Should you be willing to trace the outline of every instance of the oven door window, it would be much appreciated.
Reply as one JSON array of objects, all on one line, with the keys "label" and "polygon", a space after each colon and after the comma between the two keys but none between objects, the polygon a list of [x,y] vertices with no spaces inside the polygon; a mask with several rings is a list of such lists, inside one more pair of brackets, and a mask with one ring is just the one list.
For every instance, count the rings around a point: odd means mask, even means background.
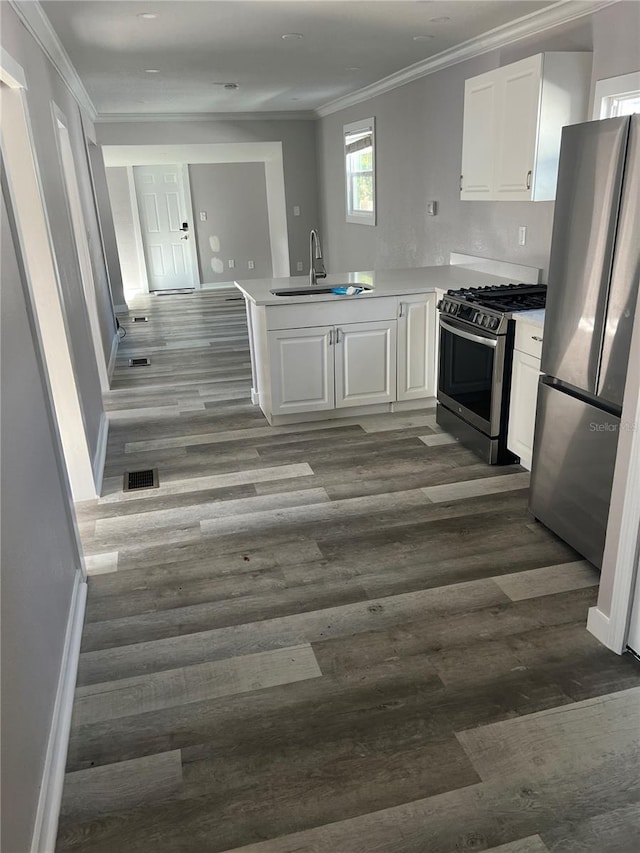
[{"label": "oven door window", "polygon": [[485,422],[488,430],[491,421],[492,399],[492,384],[496,352],[494,348],[462,338],[451,332],[441,329],[441,353],[439,369],[439,389],[448,397],[460,406]]}]

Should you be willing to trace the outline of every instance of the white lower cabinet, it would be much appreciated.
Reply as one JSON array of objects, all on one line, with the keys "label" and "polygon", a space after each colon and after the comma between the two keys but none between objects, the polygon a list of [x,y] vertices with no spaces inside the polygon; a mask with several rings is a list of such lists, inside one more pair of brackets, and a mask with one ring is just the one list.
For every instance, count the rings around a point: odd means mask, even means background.
[{"label": "white lower cabinet", "polygon": [[272,413],[278,415],[300,412],[318,411],[335,408],[333,338],[335,334],[333,326],[323,326],[310,328],[267,332],[269,360],[271,367],[271,397]]},{"label": "white lower cabinet", "polygon": [[271,366],[271,406],[273,415],[277,415],[392,402],[396,399],[396,321],[373,322],[268,332],[269,359]]},{"label": "white lower cabinet", "polygon": [[531,470],[537,398],[538,382],[540,374],[540,359],[528,353],[515,349],[513,359],[508,435],[508,449],[520,457],[522,467]]},{"label": "white lower cabinet", "polygon": [[398,315],[397,380],[397,401],[405,401],[433,397],[436,393],[436,306],[437,298],[435,292],[402,297],[399,302]]},{"label": "white lower cabinet", "polygon": [[396,401],[396,321],[375,322],[351,324],[337,327],[335,331],[335,380],[336,408],[369,405]]}]

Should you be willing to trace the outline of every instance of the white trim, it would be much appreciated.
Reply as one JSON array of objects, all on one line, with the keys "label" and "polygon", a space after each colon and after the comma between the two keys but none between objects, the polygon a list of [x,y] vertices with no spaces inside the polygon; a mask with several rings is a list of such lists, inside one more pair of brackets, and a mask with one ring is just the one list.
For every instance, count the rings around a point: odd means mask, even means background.
[{"label": "white trim", "polygon": [[604,645],[621,655],[623,648],[616,649],[611,646],[610,641],[610,619],[596,606],[589,608],[587,623],[587,630]]},{"label": "white trim", "polygon": [[27,89],[26,77],[23,69],[5,49],[0,46],[0,81],[11,88],[20,88]]},{"label": "white trim", "polygon": [[98,498],[101,494],[108,442],[109,420],[106,413],[102,411],[100,422],[98,438],[93,468],[94,472],[95,491]]},{"label": "white trim", "polygon": [[120,338],[117,332],[113,336],[112,342],[109,361],[107,370],[109,379],[111,382],[115,365]]},{"label": "white trim", "polygon": [[34,853],[50,853],[54,850],[63,789],[74,696],[86,602],[87,588],[83,571],[78,569],[75,575],[60,671],[48,742],[30,851]]},{"label": "white trim", "polygon": [[602,113],[606,111],[606,105],[602,102],[613,96],[639,91],[640,89],[640,70],[632,73],[599,80],[595,84],[594,100],[592,116],[593,121],[608,117]]},{"label": "white trim", "polygon": [[329,102],[316,109],[317,116],[324,117],[390,91],[418,79],[475,57],[544,32],[557,26],[591,14],[618,1],[616,0],[561,0],[553,5],[496,28],[388,76],[364,88]]},{"label": "white trim", "polygon": [[172,122],[253,121],[314,120],[318,117],[315,112],[311,110],[276,112],[263,111],[238,113],[110,113],[98,114],[94,120],[98,123],[130,123],[153,122]]},{"label": "white trim", "polygon": [[76,100],[88,113],[93,121],[98,113],[66,51],[41,6],[39,2],[31,0],[9,0],[9,4],[49,59]]},{"label": "white trim", "polygon": [[187,235],[190,239],[187,240],[187,248],[190,259],[190,264],[192,284],[195,289],[199,290],[202,286],[200,279],[199,264],[196,243],[196,216],[193,205],[190,182],[189,164],[185,163],[179,163],[178,167],[181,174],[182,186],[186,210],[186,214],[191,218],[191,233]]}]

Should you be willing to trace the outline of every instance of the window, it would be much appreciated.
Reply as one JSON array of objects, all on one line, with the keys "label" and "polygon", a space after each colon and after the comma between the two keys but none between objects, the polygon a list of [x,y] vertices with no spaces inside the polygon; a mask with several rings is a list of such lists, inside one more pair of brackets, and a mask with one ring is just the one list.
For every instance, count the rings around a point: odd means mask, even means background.
[{"label": "window", "polygon": [[370,118],[344,126],[346,198],[346,222],[370,225],[376,225],[375,158],[375,119]]},{"label": "window", "polygon": [[593,120],[629,115],[640,112],[640,71],[629,74],[597,81],[595,89],[595,94],[593,116]]}]

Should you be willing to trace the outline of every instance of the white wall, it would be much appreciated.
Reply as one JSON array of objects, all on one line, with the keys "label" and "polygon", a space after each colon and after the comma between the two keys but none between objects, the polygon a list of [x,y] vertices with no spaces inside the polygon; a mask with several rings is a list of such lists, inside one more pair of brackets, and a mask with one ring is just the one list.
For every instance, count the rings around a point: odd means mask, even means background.
[{"label": "white wall", "polygon": [[143,283],[146,279],[144,271],[141,267],[141,259],[138,253],[134,222],[134,212],[131,201],[131,195],[128,171],[123,165],[115,167],[106,167],[105,171],[119,262],[122,277],[123,291],[123,299],[126,294],[147,290]]},{"label": "white wall", "polygon": [[[323,118],[318,122],[319,192],[326,253],[331,270],[347,270],[415,266],[446,263],[450,250],[540,267],[547,273],[553,215],[553,202],[501,202],[459,201],[459,182],[461,159],[464,79],[545,50],[594,50],[593,67],[596,75],[611,76],[635,70],[639,64],[638,49],[640,3],[621,3],[578,21],[430,75],[362,103]],[[345,223],[342,125],[371,115],[376,117],[378,227],[370,227]],[[439,215],[427,218],[425,207],[428,199],[439,202]],[[527,226],[527,246],[521,247],[517,244],[518,226]]]}]

